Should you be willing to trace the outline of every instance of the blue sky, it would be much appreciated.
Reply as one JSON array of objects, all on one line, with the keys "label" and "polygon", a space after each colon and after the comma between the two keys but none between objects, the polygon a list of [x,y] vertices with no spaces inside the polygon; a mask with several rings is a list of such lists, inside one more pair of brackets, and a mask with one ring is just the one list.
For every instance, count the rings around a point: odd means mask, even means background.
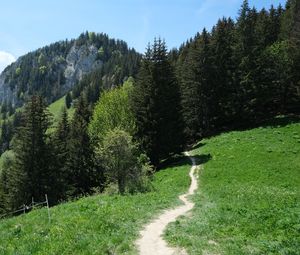
[{"label": "blue sky", "polygon": [[[183,42],[205,27],[209,29],[223,16],[236,18],[242,0],[25,0],[0,0],[0,71],[16,58],[28,52],[56,41],[61,40],[75,38],[83,31],[105,32],[112,37],[125,40],[130,47],[134,47],[138,51],[143,52],[148,42],[153,40],[154,36],[160,36],[165,39],[170,48],[177,47]],[[286,0],[249,0],[250,5],[255,6],[259,9],[263,7],[269,8],[271,4],[276,6],[280,3],[285,4]]]}]

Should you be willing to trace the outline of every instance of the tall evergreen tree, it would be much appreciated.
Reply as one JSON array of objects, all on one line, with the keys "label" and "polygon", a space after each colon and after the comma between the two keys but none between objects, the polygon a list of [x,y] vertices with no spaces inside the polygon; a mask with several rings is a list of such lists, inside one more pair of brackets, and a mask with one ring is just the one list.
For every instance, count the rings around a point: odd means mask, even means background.
[{"label": "tall evergreen tree", "polygon": [[250,9],[249,5],[247,0],[244,0],[242,7],[240,11],[240,15],[237,21],[237,39],[238,39],[235,53],[236,55],[236,60],[238,64],[238,80],[239,84],[238,95],[239,102],[238,117],[241,122],[246,125],[252,121],[255,117],[256,99],[258,94],[257,82],[256,84],[257,70],[258,70],[256,62],[258,53],[256,45],[257,41],[256,42],[255,26],[257,17],[257,13],[256,9]]},{"label": "tall evergreen tree", "polygon": [[286,10],[283,17],[282,22],[282,30],[281,34],[283,39],[287,41],[288,45],[288,57],[291,62],[291,66],[290,81],[286,83],[285,98],[284,102],[285,106],[285,111],[289,111],[300,112],[300,72],[299,74],[300,67],[300,0],[288,0],[286,4]]},{"label": "tall evergreen tree", "polygon": [[70,92],[69,91],[66,95],[65,100],[66,107],[69,109],[71,106],[72,101],[72,97]]},{"label": "tall evergreen tree", "polygon": [[201,35],[197,35],[194,42],[190,45],[189,52],[184,63],[182,70],[181,88],[182,98],[181,104],[183,109],[182,113],[185,125],[185,133],[188,139],[191,140],[204,135],[210,133],[212,125],[213,113],[216,107],[215,106],[216,103],[213,98],[213,92],[214,94],[212,83],[214,83],[214,71],[210,43],[210,34],[204,29]]},{"label": "tall evergreen tree", "polygon": [[165,42],[160,39],[154,41],[154,45],[151,47],[149,46],[142,62],[142,66],[138,76],[137,82],[134,91],[132,100],[134,113],[136,117],[137,125],[137,137],[141,142],[143,148],[149,156],[151,161],[154,165],[158,164],[160,160],[165,158],[172,153],[180,151],[182,140],[182,128],[180,110],[180,96],[178,84],[172,67],[169,61]]},{"label": "tall evergreen tree", "polygon": [[85,97],[81,95],[78,100],[72,122],[70,128],[70,134],[68,146],[68,161],[67,163],[68,171],[71,175],[68,181],[71,188],[73,189],[69,191],[69,195],[77,195],[90,192],[92,188],[101,185],[99,182],[99,176],[96,171],[93,162],[93,152],[88,133],[88,125],[90,118],[91,114],[89,110],[88,104]]},{"label": "tall evergreen tree", "polygon": [[237,90],[236,71],[237,65],[234,58],[234,46],[236,42],[235,29],[235,25],[233,20],[229,18],[229,19],[224,18],[219,20],[212,34],[212,52],[214,77],[214,83],[210,82],[212,89],[212,94],[214,109],[213,108],[212,119],[214,129],[221,129],[232,126],[236,116],[237,107],[236,103],[237,99]]},{"label": "tall evergreen tree", "polygon": [[56,200],[63,199],[66,197],[67,193],[71,188],[68,186],[70,185],[69,180],[71,175],[70,170],[67,166],[66,162],[68,159],[69,154],[68,151],[68,145],[70,133],[70,125],[69,125],[67,109],[63,108],[61,115],[61,118],[58,124],[57,128],[54,133],[52,141],[53,147],[53,153],[52,158],[53,156],[54,162],[53,167],[55,168],[56,176],[56,187],[54,187],[57,195]]},{"label": "tall evergreen tree", "polygon": [[28,104],[26,105],[23,117],[23,124],[19,129],[14,140],[13,149],[16,157],[15,178],[19,178],[15,181],[12,197],[15,206],[20,206],[20,204],[27,203],[34,197],[35,200],[40,201],[44,199],[44,195],[47,194],[51,195],[52,174],[50,171],[50,166],[49,153],[50,149],[47,143],[48,137],[46,132],[50,124],[50,118],[43,100],[40,96],[32,96],[32,97]]}]

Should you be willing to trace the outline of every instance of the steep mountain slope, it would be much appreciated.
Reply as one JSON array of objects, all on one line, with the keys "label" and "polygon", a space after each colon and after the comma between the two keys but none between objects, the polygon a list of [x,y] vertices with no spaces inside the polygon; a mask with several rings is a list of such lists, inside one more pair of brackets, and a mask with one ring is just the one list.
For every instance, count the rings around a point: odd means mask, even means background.
[{"label": "steep mountain slope", "polygon": [[134,76],[137,71],[141,56],[134,49],[130,49],[124,41],[111,39],[105,34],[98,34],[86,32],[82,34],[75,40],[57,42],[29,53],[21,57],[14,63],[7,67],[0,76],[0,103],[6,102],[15,108],[21,106],[26,99],[31,95],[35,93],[43,95],[49,104],[66,94],[72,88],[85,76],[93,72],[98,71],[105,82],[106,87],[120,84],[127,76]]}]

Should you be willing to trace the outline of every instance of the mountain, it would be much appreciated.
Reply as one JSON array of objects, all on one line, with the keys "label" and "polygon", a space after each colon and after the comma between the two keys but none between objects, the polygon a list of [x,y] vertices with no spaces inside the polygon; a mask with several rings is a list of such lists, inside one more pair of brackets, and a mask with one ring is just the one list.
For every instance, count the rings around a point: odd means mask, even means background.
[{"label": "mountain", "polygon": [[0,102],[10,104],[15,108],[22,106],[25,101],[33,94],[41,94],[50,103],[63,96],[85,77],[94,72],[99,72],[105,87],[109,87],[117,85],[123,82],[123,80],[130,76],[135,76],[142,56],[133,49],[129,48],[127,44],[123,41],[109,38],[105,33],[97,34],[93,32],[84,32],[76,39],[57,42],[45,47],[38,49],[23,56],[6,68],[0,75]]}]

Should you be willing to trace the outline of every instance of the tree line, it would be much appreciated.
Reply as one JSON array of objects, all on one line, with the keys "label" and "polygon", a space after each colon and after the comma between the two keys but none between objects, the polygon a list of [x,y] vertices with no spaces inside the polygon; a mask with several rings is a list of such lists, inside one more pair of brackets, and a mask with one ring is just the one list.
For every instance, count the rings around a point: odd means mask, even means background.
[{"label": "tree line", "polygon": [[185,146],[193,143],[201,138],[221,131],[254,125],[265,119],[281,114],[299,113],[300,109],[300,1],[289,0],[285,7],[258,10],[249,7],[248,1],[244,0],[236,22],[230,18],[221,18],[209,33],[206,28],[179,48],[168,51],[165,42],[159,38],[149,45],[141,61],[138,75],[133,79],[129,79],[124,85],[105,92],[98,88],[103,80],[101,76],[95,73],[83,82],[86,89],[74,97],[75,113],[72,119],[69,119],[66,109],[62,112],[62,116],[54,132],[49,132],[51,119],[41,96],[33,96],[24,111],[21,124],[12,142],[13,154],[7,156],[3,163],[4,167],[0,180],[0,207],[2,211],[10,210],[34,198],[39,200],[46,192],[53,204],[65,199],[108,189],[115,190],[120,193],[145,191],[151,188],[149,177],[154,169],[165,159],[183,150]]}]

